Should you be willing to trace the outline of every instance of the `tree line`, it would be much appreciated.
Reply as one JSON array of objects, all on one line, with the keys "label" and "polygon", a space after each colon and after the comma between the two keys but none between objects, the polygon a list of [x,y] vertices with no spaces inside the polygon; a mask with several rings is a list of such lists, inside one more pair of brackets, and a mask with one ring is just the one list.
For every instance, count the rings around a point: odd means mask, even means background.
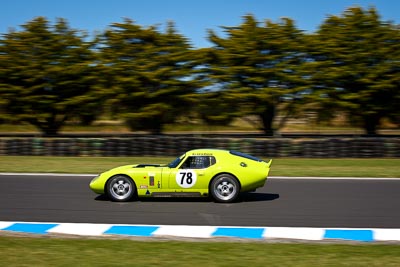
[{"label": "tree line", "polygon": [[[344,112],[353,125],[362,126],[367,134],[376,134],[383,119],[400,124],[400,27],[392,22],[382,21],[375,8],[363,9],[358,6],[346,10],[339,16],[328,16],[315,33],[308,33],[298,29],[292,19],[284,18],[277,22],[267,20],[260,22],[251,15],[244,16],[241,25],[223,28],[225,35],[220,36],[210,29],[208,37],[213,46],[206,48],[193,48],[186,37],[179,33],[173,23],[169,22],[164,32],[154,26],[144,27],[129,19],[111,25],[101,33],[90,39],[83,31],[70,28],[66,20],[61,18],[52,25],[45,17],[37,17],[23,25],[21,30],[10,30],[0,38],[0,121],[18,121],[30,123],[47,135],[56,135],[66,122],[75,118],[88,124],[106,112],[122,118],[132,131],[145,130],[157,134],[163,133],[163,126],[183,118],[197,117],[209,124],[228,124],[234,118],[252,115],[260,119],[265,135],[273,135],[276,130],[283,126],[287,118],[304,116],[305,112],[314,112],[322,120],[331,120],[337,112]],[[280,122],[273,124],[279,114]]]}]

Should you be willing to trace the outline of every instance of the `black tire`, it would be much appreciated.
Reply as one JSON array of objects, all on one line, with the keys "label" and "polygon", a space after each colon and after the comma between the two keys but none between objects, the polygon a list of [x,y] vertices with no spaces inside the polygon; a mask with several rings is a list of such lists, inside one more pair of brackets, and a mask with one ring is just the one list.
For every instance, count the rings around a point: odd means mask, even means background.
[{"label": "black tire", "polygon": [[213,179],[210,185],[210,193],[213,198],[216,202],[225,203],[229,203],[234,202],[237,198],[240,192],[240,187],[239,183],[236,178],[229,174],[220,174]]},{"label": "black tire", "polygon": [[113,201],[118,202],[124,202],[128,201],[132,199],[136,192],[136,188],[135,184],[132,179],[124,175],[118,175],[111,177],[108,181],[106,187],[107,196]]}]

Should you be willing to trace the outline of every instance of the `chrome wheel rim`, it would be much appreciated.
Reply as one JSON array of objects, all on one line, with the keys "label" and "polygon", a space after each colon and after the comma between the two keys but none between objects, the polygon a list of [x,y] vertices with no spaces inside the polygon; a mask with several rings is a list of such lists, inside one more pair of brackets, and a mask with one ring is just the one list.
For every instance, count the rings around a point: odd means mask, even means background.
[{"label": "chrome wheel rim", "polygon": [[229,178],[222,178],[218,180],[214,187],[214,193],[219,199],[224,200],[224,201],[229,200],[235,196],[236,194],[237,189],[235,183]]},{"label": "chrome wheel rim", "polygon": [[132,186],[132,182],[128,179],[130,178],[122,177],[117,177],[112,180],[110,186],[110,192],[112,196],[116,199],[121,200],[128,198],[131,194],[133,189]]}]

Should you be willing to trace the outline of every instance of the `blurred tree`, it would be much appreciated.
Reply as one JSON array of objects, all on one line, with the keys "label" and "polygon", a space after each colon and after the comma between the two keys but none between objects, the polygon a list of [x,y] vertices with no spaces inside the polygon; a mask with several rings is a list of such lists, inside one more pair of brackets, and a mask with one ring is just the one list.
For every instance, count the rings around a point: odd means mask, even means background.
[{"label": "blurred tree", "polygon": [[197,83],[192,76],[194,64],[191,58],[192,52],[186,39],[176,31],[173,22],[168,23],[166,31],[161,33],[156,27],[143,28],[127,18],[123,23],[115,23],[99,37],[99,48],[101,52],[103,65],[105,69],[104,77],[108,77],[108,87],[110,94],[112,109],[126,121],[131,130],[146,130],[156,134],[161,134],[165,124],[174,122],[179,116],[188,112],[191,108]]},{"label": "blurred tree", "polygon": [[42,17],[38,17],[22,26],[23,30],[19,31],[11,30],[0,39],[0,96],[2,106],[6,116],[15,120],[27,122],[37,127],[46,135],[56,135],[68,119],[76,115],[89,104],[93,105],[97,99],[97,95],[92,90],[95,80],[93,68],[91,65],[92,53],[88,45],[84,40],[86,36],[75,30],[69,28],[67,22],[63,19],[58,19],[54,26],[50,26],[48,21]]},{"label": "blurred tree", "polygon": [[400,110],[400,35],[399,27],[388,22],[382,22],[374,8],[364,10],[358,7],[347,9],[341,16],[329,16],[316,33],[312,36],[313,44],[309,46],[313,59],[307,63],[311,74],[314,91],[318,93],[319,110],[324,113],[339,110],[346,111],[351,121],[360,123],[367,133],[371,135],[375,134],[382,118],[386,117],[393,118],[398,118]]},{"label": "blurred tree", "polygon": [[208,66],[209,79],[214,82],[229,103],[221,112],[244,115],[255,115],[259,117],[262,123],[263,130],[266,135],[274,135],[273,121],[277,114],[278,105],[285,102],[283,112],[287,113],[284,119],[295,110],[294,106],[302,100],[300,96],[306,84],[301,74],[300,63],[304,60],[303,47],[303,33],[296,28],[292,20],[287,18],[278,23],[274,23],[268,20],[261,27],[252,15],[246,15],[242,24],[236,27],[224,27],[227,36],[223,39],[210,30],[209,39],[215,45],[208,50],[208,54],[204,63]]},{"label": "blurred tree", "polygon": [[203,92],[199,93],[198,101],[196,104],[196,108],[195,110],[199,116],[207,125],[224,126],[229,125],[238,114],[234,111],[238,108],[231,105],[232,100],[227,98],[229,96],[219,91],[211,91],[209,92]]}]

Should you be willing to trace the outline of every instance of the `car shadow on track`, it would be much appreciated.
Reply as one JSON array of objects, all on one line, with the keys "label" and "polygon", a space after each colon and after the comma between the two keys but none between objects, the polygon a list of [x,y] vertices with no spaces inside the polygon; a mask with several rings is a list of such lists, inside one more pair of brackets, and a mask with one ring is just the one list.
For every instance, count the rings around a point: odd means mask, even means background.
[{"label": "car shadow on track", "polygon": [[255,202],[268,201],[272,201],[279,198],[280,196],[279,194],[271,193],[257,193],[253,192],[251,193],[242,193],[239,198],[238,201],[239,202]]},{"label": "car shadow on track", "polygon": [[[136,201],[143,202],[215,202],[211,197],[157,197],[152,198],[135,198],[128,202],[138,202]],[[279,194],[269,193],[257,193],[253,192],[251,193],[241,193],[238,198],[236,202],[255,202],[268,201],[272,201],[279,198]],[[99,195],[94,199],[97,201],[112,201],[105,195]]]}]

